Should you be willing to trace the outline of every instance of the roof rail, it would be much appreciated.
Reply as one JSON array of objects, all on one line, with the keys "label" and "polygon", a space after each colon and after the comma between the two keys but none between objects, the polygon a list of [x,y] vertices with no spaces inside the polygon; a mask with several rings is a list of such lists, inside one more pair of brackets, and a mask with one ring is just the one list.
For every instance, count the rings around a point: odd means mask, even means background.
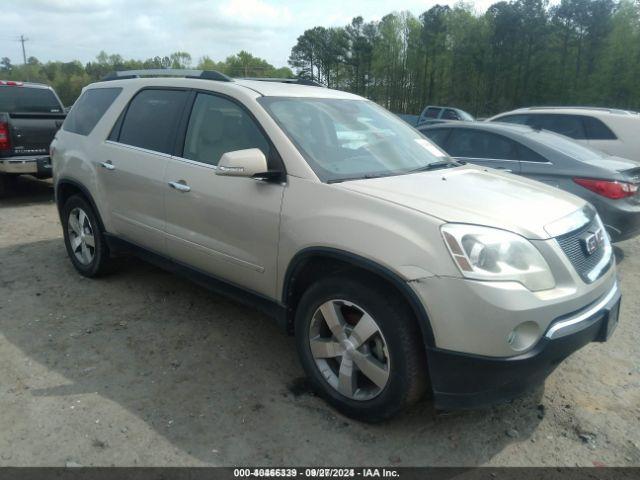
[{"label": "roof rail", "polygon": [[116,71],[109,74],[102,78],[102,81],[106,81],[124,79],[159,76],[192,78],[230,82],[234,80],[218,71],[208,70],[176,69],[143,69],[141,70],[136,70]]},{"label": "roof rail", "polygon": [[269,82],[275,82],[282,83],[303,85],[310,86],[324,87],[326,86],[316,81],[302,78],[287,78],[265,77],[240,77],[237,79],[242,80],[260,81]]},{"label": "roof rail", "polygon": [[603,107],[585,106],[534,106],[525,108],[522,110],[540,110],[565,109],[588,110],[593,110],[621,114],[635,114],[638,113],[630,110]]}]

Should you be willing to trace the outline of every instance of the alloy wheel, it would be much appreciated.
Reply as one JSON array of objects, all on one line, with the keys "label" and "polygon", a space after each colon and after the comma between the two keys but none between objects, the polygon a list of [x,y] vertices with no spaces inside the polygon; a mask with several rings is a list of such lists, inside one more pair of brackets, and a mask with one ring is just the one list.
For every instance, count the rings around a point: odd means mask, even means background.
[{"label": "alloy wheel", "polygon": [[337,299],[324,302],[313,315],[309,331],[309,341],[311,352],[317,367],[329,385],[346,397],[355,400],[364,401],[373,399],[383,391],[389,381],[390,361],[386,340],[374,318],[362,308],[351,302]]},{"label": "alloy wheel", "polygon": [[88,265],[92,262],[95,255],[95,240],[93,228],[89,218],[85,211],[78,207],[74,207],[69,214],[68,223],[68,228],[69,240],[73,254],[82,265]]}]

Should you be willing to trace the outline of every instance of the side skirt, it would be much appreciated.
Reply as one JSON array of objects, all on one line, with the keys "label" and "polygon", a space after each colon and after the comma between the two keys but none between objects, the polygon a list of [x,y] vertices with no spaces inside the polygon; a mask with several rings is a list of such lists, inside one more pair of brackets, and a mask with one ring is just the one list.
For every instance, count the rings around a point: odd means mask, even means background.
[{"label": "side skirt", "polygon": [[130,253],[153,265],[184,277],[209,290],[227,297],[237,302],[254,308],[275,319],[279,326],[286,331],[287,322],[286,317],[286,306],[262,295],[199,270],[156,253],[110,234],[104,233],[110,252],[116,255]]}]

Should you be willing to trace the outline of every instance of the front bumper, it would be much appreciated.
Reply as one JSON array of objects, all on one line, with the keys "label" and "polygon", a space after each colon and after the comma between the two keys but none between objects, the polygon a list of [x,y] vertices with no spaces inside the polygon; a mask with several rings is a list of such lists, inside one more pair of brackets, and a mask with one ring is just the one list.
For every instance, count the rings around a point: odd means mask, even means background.
[{"label": "front bumper", "polygon": [[52,176],[52,168],[51,161],[49,156],[36,156],[38,157],[27,156],[19,157],[0,158],[0,173],[13,174],[28,174],[33,175],[39,178],[48,178]]},{"label": "front bumper", "polygon": [[491,357],[468,354],[432,348],[428,349],[428,360],[436,408],[453,409],[475,408],[511,399],[540,384],[555,368],[565,358],[588,343],[594,341],[605,341],[616,326],[621,296],[617,283],[613,288],[602,297],[579,311],[556,319],[550,326],[534,348],[521,355],[509,357]]}]

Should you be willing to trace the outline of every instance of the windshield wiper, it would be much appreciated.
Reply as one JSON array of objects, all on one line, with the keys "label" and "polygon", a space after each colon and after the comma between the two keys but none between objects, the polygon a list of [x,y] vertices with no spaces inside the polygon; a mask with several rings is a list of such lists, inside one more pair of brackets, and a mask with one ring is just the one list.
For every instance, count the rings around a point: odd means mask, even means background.
[{"label": "windshield wiper", "polygon": [[449,160],[439,161],[433,162],[423,166],[405,172],[405,174],[409,174],[440,169],[447,168],[455,167],[460,165],[459,163]]},{"label": "windshield wiper", "polygon": [[326,183],[338,183],[346,181],[350,181],[366,179],[371,179],[378,178],[395,175],[396,174],[390,173],[380,173],[376,174],[366,174],[357,176],[349,177],[337,178],[328,180]]}]

